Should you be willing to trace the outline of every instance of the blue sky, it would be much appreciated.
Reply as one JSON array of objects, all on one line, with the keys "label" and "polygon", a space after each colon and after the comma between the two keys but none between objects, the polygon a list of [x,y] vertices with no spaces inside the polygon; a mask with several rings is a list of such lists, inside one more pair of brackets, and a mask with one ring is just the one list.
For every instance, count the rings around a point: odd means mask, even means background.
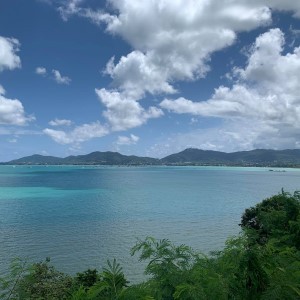
[{"label": "blue sky", "polygon": [[1,0],[0,8],[0,162],[36,153],[63,157],[97,151],[118,151],[122,153],[160,157],[191,147],[229,152],[259,148],[283,149],[300,147],[300,2],[292,0],[232,0],[228,1],[158,0],[147,1],[129,0],[92,1],[88,0]]}]

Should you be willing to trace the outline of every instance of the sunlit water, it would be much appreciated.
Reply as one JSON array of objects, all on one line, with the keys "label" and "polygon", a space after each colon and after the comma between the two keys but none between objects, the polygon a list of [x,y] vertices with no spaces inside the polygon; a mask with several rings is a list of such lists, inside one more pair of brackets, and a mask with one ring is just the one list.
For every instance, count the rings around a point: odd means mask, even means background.
[{"label": "sunlit water", "polygon": [[5,271],[10,260],[15,257],[27,257],[34,262],[50,256],[52,261],[61,270],[72,274],[90,268],[100,268],[105,265],[107,259],[117,258],[130,281],[141,280],[143,266],[137,262],[137,257],[130,257],[130,249],[135,243],[137,238],[152,236],[158,238],[167,238],[178,244],[184,243],[204,253],[222,248],[227,237],[239,233],[240,217],[245,208],[252,206],[264,198],[280,192],[281,188],[291,192],[300,188],[300,169],[286,169],[286,172],[272,172],[264,168],[189,167],[121,167],[37,166],[32,167],[22,166],[0,166],[0,273]]}]

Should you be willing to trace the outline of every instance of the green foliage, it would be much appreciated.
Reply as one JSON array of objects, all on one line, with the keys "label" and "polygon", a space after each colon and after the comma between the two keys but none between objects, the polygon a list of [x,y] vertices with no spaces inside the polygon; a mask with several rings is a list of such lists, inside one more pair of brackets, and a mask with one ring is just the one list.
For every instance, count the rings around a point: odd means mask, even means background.
[{"label": "green foliage", "polygon": [[90,300],[90,298],[87,293],[86,288],[85,288],[82,286],[79,287],[79,288],[72,293],[69,299],[72,300]]},{"label": "green foliage", "polygon": [[87,269],[86,271],[79,273],[78,272],[75,278],[75,281],[78,286],[81,286],[85,288],[85,290],[86,290],[96,284],[100,279],[100,275],[99,275],[97,270],[96,269],[90,270],[92,269]]},{"label": "green foliage", "polygon": [[245,210],[244,214],[242,216],[241,225],[244,231],[248,229],[255,231],[258,235],[257,242],[263,245],[263,244],[267,243],[270,238],[275,238],[281,243],[287,244],[290,246],[296,246],[300,251],[300,239],[299,235],[300,231],[300,196],[299,192],[295,192],[293,196],[283,191],[282,193],[266,199],[254,207]]},{"label": "green foliage", "polygon": [[173,294],[175,291],[177,285],[181,282],[181,278],[190,270],[196,258],[196,256],[190,247],[184,245],[176,246],[166,239],[163,239],[158,241],[148,236],[144,241],[138,241],[136,245],[132,249],[131,254],[134,255],[137,251],[141,252],[139,259],[141,260],[139,261],[150,260],[145,270],[146,274],[152,275],[153,279],[153,288],[155,291],[155,299],[173,299]]},{"label": "green foliage", "polygon": [[282,248],[277,247],[276,243],[269,242],[264,248],[268,255],[265,256],[264,262],[266,267],[265,268],[269,281],[269,283],[265,290],[262,294],[262,299],[300,299],[300,252],[295,248],[288,247]]},{"label": "green foliage", "polygon": [[22,280],[23,276],[27,274],[28,272],[28,268],[27,261],[25,260],[21,260],[20,258],[16,258],[11,262],[10,269],[10,273],[5,276],[0,278],[0,299],[10,300],[14,300],[19,299],[18,294],[18,290],[21,279]]},{"label": "green foliage", "polygon": [[128,285],[121,267],[119,263],[118,264],[115,258],[112,263],[109,260],[107,261],[108,267],[103,269],[103,271],[101,274],[101,280],[94,285],[94,286],[90,288],[89,293],[90,299],[117,300],[121,297],[125,287]]},{"label": "green foliage", "polygon": [[215,260],[213,259],[202,257],[204,258],[199,259],[192,269],[181,279],[181,283],[177,286],[174,295],[173,293],[174,299],[183,300],[212,299],[227,299],[227,295],[228,293],[226,285],[226,281],[222,276],[222,275],[216,268]]},{"label": "green foliage", "polygon": [[[300,262],[300,195],[298,191],[292,195],[282,190],[281,194],[276,195],[261,202],[254,207],[247,209],[243,215],[241,224],[247,238],[247,246],[246,250],[255,253],[255,256],[251,258],[251,270],[245,268],[248,278],[254,271],[260,284],[255,291],[262,299],[300,299],[300,268],[299,270]],[[252,290],[248,286],[248,290],[250,294]]]},{"label": "green foliage", "polygon": [[120,300],[129,300],[133,299],[138,300],[155,300],[155,298],[153,296],[152,288],[150,282],[145,282],[147,283],[144,283],[133,285],[125,289],[121,296],[120,295]]},{"label": "green foliage", "polygon": [[70,276],[56,270],[54,266],[50,265],[50,260],[46,259],[45,261],[33,264],[30,270],[29,274],[23,277],[19,284],[19,295],[21,299],[34,299],[38,300],[42,299],[53,300],[61,300],[69,298],[70,290],[72,286],[73,280]]}]

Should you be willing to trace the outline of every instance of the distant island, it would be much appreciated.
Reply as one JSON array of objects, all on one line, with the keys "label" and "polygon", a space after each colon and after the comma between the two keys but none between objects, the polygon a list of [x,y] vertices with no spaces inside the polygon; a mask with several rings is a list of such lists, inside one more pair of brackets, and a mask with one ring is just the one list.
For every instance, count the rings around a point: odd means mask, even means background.
[{"label": "distant island", "polygon": [[183,151],[165,157],[161,159],[146,157],[141,157],[132,155],[128,156],[115,152],[93,152],[86,155],[70,156],[62,158],[51,156],[45,156],[36,154],[7,162],[2,162],[1,165],[111,165],[134,166],[150,165],[185,166],[238,166],[277,167],[300,167],[300,149],[277,150],[261,149],[228,153],[209,150],[203,150],[192,148],[188,148]]}]

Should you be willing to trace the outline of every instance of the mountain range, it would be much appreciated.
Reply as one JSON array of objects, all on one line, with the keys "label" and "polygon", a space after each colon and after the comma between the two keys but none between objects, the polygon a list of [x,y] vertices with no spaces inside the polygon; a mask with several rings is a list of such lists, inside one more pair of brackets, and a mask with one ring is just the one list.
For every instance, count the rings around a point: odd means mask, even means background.
[{"label": "mountain range", "polygon": [[93,152],[86,155],[70,156],[62,158],[51,156],[45,156],[37,154],[6,162],[0,164],[13,165],[136,165],[134,166],[143,165],[214,165],[237,166],[259,166],[282,167],[300,167],[300,149],[277,150],[261,149],[228,153],[209,150],[203,150],[192,148],[188,148],[183,151],[165,157],[161,159],[146,157],[132,156],[123,155],[117,152]]}]

